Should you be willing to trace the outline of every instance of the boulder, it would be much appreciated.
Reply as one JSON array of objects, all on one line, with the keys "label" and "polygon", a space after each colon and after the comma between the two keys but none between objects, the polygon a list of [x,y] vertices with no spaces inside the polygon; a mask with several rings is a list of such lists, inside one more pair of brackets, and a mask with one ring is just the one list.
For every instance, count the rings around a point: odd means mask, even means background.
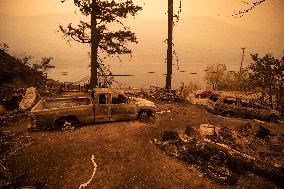
[{"label": "boulder", "polygon": [[35,104],[37,95],[36,88],[32,87],[26,89],[26,92],[24,96],[19,105],[19,109],[22,110],[27,110],[31,108]]}]

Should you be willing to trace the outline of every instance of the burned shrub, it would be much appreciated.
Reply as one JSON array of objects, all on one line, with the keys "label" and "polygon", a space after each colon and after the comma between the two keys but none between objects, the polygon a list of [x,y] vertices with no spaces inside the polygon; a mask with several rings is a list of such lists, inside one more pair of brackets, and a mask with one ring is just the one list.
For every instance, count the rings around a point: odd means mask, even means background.
[{"label": "burned shrub", "polygon": [[12,182],[11,179],[11,174],[9,168],[7,164],[7,160],[13,156],[17,154],[23,149],[31,143],[31,139],[27,132],[19,132],[5,131],[1,129],[0,130],[0,188],[2,188],[6,187],[6,184]]}]

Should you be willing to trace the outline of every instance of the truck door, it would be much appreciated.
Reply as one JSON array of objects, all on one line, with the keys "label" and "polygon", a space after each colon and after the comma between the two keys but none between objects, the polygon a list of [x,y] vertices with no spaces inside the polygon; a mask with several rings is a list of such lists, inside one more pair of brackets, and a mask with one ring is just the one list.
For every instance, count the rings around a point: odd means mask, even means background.
[{"label": "truck door", "polygon": [[105,94],[99,94],[94,97],[95,121],[96,122],[105,122],[110,121],[110,106],[109,104],[111,99],[111,95],[107,93],[103,93]]},{"label": "truck door", "polygon": [[254,118],[262,120],[266,119],[270,115],[269,111],[269,107],[268,107],[264,104],[260,102],[253,102],[253,106]]},{"label": "truck door", "polygon": [[246,99],[240,99],[240,116],[244,118],[249,118],[250,120],[253,116],[253,111],[252,102],[250,100]]},{"label": "truck door", "polygon": [[[90,124],[88,123],[93,123],[94,119],[93,104],[91,99],[89,98],[80,98],[76,100],[78,105],[79,106],[75,108],[71,107],[69,109],[70,112],[74,112],[74,115],[77,115],[81,123]],[[76,112],[75,110],[76,108]]]},{"label": "truck door", "polygon": [[135,104],[129,103],[129,101],[127,97],[126,98],[123,94],[119,94],[117,95],[113,95],[112,98],[111,105],[110,103],[111,108],[111,112],[110,121],[116,121],[127,120],[131,119],[136,118],[136,116],[137,108]]},{"label": "truck door", "polygon": [[237,101],[238,102],[237,98],[231,97],[226,97],[220,105],[219,109],[220,109],[222,113],[229,112],[231,112],[233,115],[238,116],[239,114],[239,109],[238,105]]}]

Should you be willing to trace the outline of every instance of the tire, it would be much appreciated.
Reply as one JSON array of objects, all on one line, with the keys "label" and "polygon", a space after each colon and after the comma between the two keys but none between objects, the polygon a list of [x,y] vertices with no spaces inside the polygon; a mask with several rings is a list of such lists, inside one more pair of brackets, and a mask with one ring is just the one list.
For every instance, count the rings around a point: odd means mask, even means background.
[{"label": "tire", "polygon": [[143,110],[141,111],[140,111],[138,115],[138,119],[142,122],[149,122],[150,121],[151,113],[151,112]]},{"label": "tire", "polygon": [[57,119],[54,124],[54,129],[56,130],[60,130],[64,131],[69,130],[74,130],[74,129],[79,127],[80,123],[78,119],[75,117],[64,117]]}]

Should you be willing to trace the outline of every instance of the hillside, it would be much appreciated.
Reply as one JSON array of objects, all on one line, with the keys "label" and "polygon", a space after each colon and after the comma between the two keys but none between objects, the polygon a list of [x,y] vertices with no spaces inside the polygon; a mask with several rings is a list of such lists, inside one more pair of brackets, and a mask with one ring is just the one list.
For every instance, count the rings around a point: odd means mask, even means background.
[{"label": "hillside", "polygon": [[[225,63],[229,69],[237,69],[239,65],[241,56],[241,47],[247,47],[246,51],[245,66],[250,62],[248,53],[272,53],[276,56],[280,56],[283,49],[284,38],[283,33],[276,33],[258,32],[246,29],[209,17],[192,17],[182,19],[176,26],[174,33],[174,40],[176,51],[181,69],[188,72],[180,73],[175,71],[174,76],[174,86],[179,85],[180,81],[189,82],[189,80],[194,81],[199,81],[202,85],[203,71],[208,64],[217,63]],[[30,53],[37,57],[48,56],[54,57],[54,62],[56,69],[50,75],[53,79],[64,81],[77,81],[89,74],[89,69],[88,46],[84,46],[80,44],[74,43],[70,47],[57,31],[59,24],[67,25],[67,23],[79,20],[74,14],[52,14],[34,17],[24,17],[0,16],[0,43],[7,42],[10,46],[12,51],[16,53]],[[120,78],[119,81],[134,86],[139,87],[151,85],[163,85],[164,81],[166,50],[166,45],[163,41],[166,39],[167,21],[154,21],[150,20],[134,19],[127,22],[137,34],[139,44],[133,47],[134,54],[132,58],[127,56],[122,58],[124,63],[122,65],[117,57],[107,60],[112,64],[113,72],[119,74],[134,74],[134,78]],[[191,72],[196,72],[199,74],[194,75],[187,74]],[[61,75],[61,72],[68,72],[68,75]],[[155,72],[154,74],[148,74],[149,70]]]},{"label": "hillside", "polygon": [[41,81],[45,80],[41,73],[33,69],[32,69],[15,58],[5,52],[1,50],[0,51],[0,68],[1,66],[0,73],[0,87],[4,87],[13,88],[15,87],[15,89],[30,87],[30,86],[34,86],[38,87],[42,85]]}]

